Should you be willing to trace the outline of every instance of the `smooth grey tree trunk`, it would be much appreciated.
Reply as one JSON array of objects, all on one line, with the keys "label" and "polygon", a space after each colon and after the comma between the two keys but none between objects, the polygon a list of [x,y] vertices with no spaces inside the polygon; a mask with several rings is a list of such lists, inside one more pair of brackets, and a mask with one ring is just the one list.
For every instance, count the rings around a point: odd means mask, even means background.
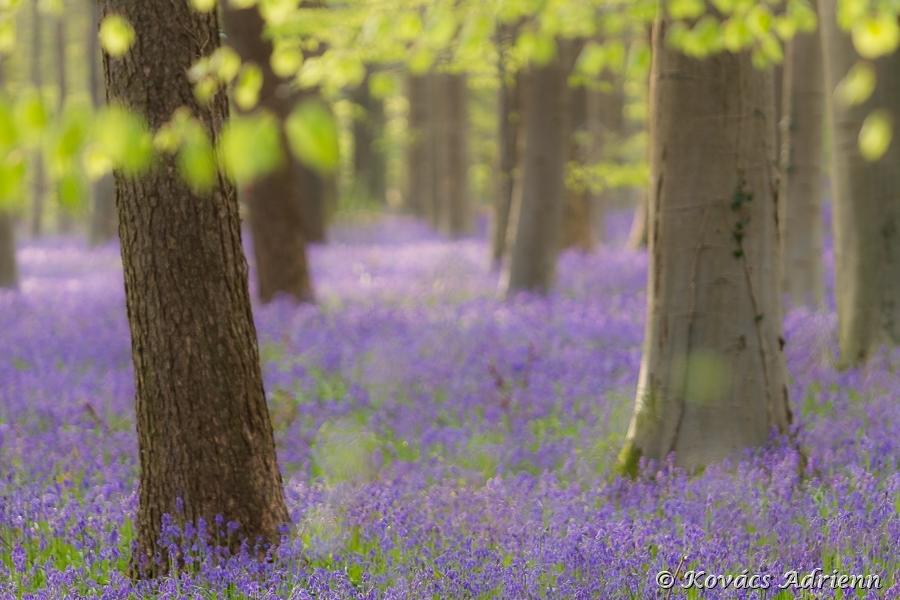
[{"label": "smooth grey tree trunk", "polygon": [[777,212],[777,167],[774,143],[772,74],[753,68],[749,52],[738,55],[724,52],[699,61],[685,56],[664,45],[666,22],[660,20],[654,29],[650,103],[651,136],[650,259],[646,331],[634,413],[620,458],[622,471],[635,475],[641,458],[662,462],[674,451],[676,465],[690,471],[766,444],[773,429],[787,435],[791,421],[783,348]]},{"label": "smooth grey tree trunk", "polygon": [[[877,85],[871,98],[860,105],[848,108],[835,101],[832,91],[859,58],[848,35],[838,28],[835,17],[836,0],[820,0],[820,22],[824,64],[826,98],[831,136],[831,169],[836,290],[841,366],[861,365],[883,345],[896,346],[900,343],[900,238],[897,233],[900,222],[900,138],[897,134],[900,103],[900,52],[873,61],[877,75]],[[894,115],[894,138],[884,157],[869,163],[859,152],[857,142],[862,123],[871,110],[886,108]]]},{"label": "smooth grey tree trunk", "polygon": [[525,290],[547,293],[552,287],[555,276],[555,265],[560,243],[565,191],[564,178],[567,144],[569,92],[567,82],[567,71],[562,60],[557,59],[544,66],[531,66],[527,79],[524,104],[524,148],[520,178],[516,180],[509,229],[510,260],[501,277],[501,293],[508,298],[518,291]]},{"label": "smooth grey tree trunk", "polygon": [[783,211],[781,219],[784,258],[783,263],[783,286],[791,305],[817,308],[823,304],[825,291],[824,278],[822,206],[822,137],[824,114],[824,86],[821,45],[818,30],[810,34],[799,33],[788,45],[784,69],[782,136],[781,158],[783,191],[780,204]]}]

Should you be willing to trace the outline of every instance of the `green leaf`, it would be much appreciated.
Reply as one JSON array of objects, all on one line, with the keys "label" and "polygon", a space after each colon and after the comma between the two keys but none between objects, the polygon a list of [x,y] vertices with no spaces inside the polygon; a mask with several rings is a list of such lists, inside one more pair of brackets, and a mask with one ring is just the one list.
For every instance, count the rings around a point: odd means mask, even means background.
[{"label": "green leaf", "polygon": [[219,80],[225,83],[230,83],[237,75],[241,67],[241,61],[240,57],[235,50],[228,46],[222,46],[215,51],[209,58],[209,71],[215,73]]},{"label": "green leaf", "polygon": [[706,7],[703,0],[669,0],[668,7],[669,15],[674,19],[695,19],[706,13]]},{"label": "green leaf", "polygon": [[490,17],[484,13],[472,12],[466,21],[462,29],[457,47],[457,51],[465,55],[477,55],[483,51],[484,44],[488,42],[493,32],[493,23]]},{"label": "green leaf", "polygon": [[197,191],[206,192],[211,188],[216,179],[217,169],[214,151],[208,137],[203,129],[199,129],[195,134],[187,138],[182,145],[178,157],[178,166],[180,174]]},{"label": "green leaf", "polygon": [[575,67],[576,71],[592,77],[599,76],[605,66],[606,58],[606,51],[604,47],[592,40],[585,44],[576,61]]},{"label": "green leaf", "polygon": [[876,85],[876,72],[873,65],[865,61],[858,61],[841,81],[838,85],[835,91],[835,98],[844,106],[849,107],[861,104],[866,101],[870,97],[874,90]]},{"label": "green leaf", "polygon": [[15,48],[16,44],[16,22],[11,18],[8,17],[0,21],[0,54],[5,55],[11,54]]},{"label": "green leaf", "polygon": [[210,74],[200,79],[194,86],[194,95],[201,104],[206,105],[211,97],[217,92],[220,86],[218,80]]},{"label": "green leaf", "polygon": [[[816,12],[807,0],[789,0],[787,6],[787,14],[796,27],[799,31],[809,33],[815,31],[818,25],[818,20]],[[838,4],[844,4],[842,1]]]},{"label": "green leaf", "polygon": [[234,99],[236,104],[243,110],[250,110],[257,104],[260,90],[263,83],[263,74],[260,68],[254,63],[246,63],[242,67],[237,79],[234,89]]},{"label": "green leaf", "polygon": [[725,22],[723,28],[723,41],[725,48],[734,53],[736,53],[750,46],[754,41],[754,37],[745,21],[738,17],[732,17]]},{"label": "green leaf", "polygon": [[197,11],[206,13],[211,12],[215,8],[216,4],[216,0],[191,0],[192,7]]},{"label": "green leaf", "polygon": [[15,146],[19,140],[19,134],[15,119],[11,107],[4,101],[0,101],[0,151]]},{"label": "green leaf", "polygon": [[99,116],[94,125],[94,139],[99,143],[99,148],[110,162],[114,168],[120,168],[128,174],[136,174],[148,165],[152,157],[153,149],[153,142],[152,137],[144,121],[134,114],[119,106],[111,106]]},{"label": "green leaf", "polygon": [[750,31],[757,36],[761,36],[768,33],[771,29],[773,22],[773,16],[769,8],[764,4],[757,4],[748,13],[746,19],[747,25]]},{"label": "green leaf", "polygon": [[297,46],[282,43],[275,45],[270,60],[270,64],[273,71],[277,76],[285,78],[295,76],[303,64],[303,55],[301,50]]},{"label": "green leaf", "polygon": [[223,129],[219,143],[219,153],[227,174],[236,182],[241,185],[248,183],[277,169],[283,162],[280,131],[275,118],[271,113],[263,112],[246,116],[234,115]]},{"label": "green leaf", "polygon": [[523,59],[539,66],[547,64],[555,58],[557,51],[556,43],[554,38],[547,35],[537,34],[531,31],[526,31],[520,34],[516,42],[516,48],[520,53]]},{"label": "green leaf", "polygon": [[876,17],[864,19],[855,23],[851,31],[853,43],[857,51],[863,58],[872,59],[893,53],[900,44],[900,27],[897,20],[897,16],[885,13]]},{"label": "green leaf", "polygon": [[429,49],[425,47],[420,47],[412,52],[407,61],[408,68],[413,75],[422,75],[429,71],[434,61],[434,53]]},{"label": "green leaf", "polygon": [[21,197],[23,189],[25,169],[25,162],[21,151],[14,151],[7,154],[4,159],[0,162],[0,202],[2,206],[9,207],[13,201]]},{"label": "green leaf", "polygon": [[29,144],[34,144],[38,142],[46,129],[49,122],[49,110],[43,99],[36,91],[32,90],[22,95],[16,107],[16,120],[22,135]]},{"label": "green leaf", "polygon": [[421,19],[417,11],[409,11],[401,15],[395,26],[394,35],[401,41],[409,42],[418,38],[422,31],[423,27]]},{"label": "green leaf", "polygon": [[316,170],[326,173],[332,172],[337,168],[339,161],[338,129],[333,115],[329,109],[319,101],[313,100],[307,100],[295,109],[285,122],[285,131],[292,151],[297,158]]},{"label": "green leaf", "polygon": [[56,185],[57,198],[61,206],[71,212],[76,210],[82,207],[87,196],[87,188],[86,183],[81,175],[76,172],[70,171],[61,176]]},{"label": "green leaf", "polygon": [[368,82],[370,94],[375,98],[383,99],[396,93],[397,87],[396,78],[389,72],[378,71],[371,74]]},{"label": "green leaf", "polygon": [[783,63],[784,57],[782,44],[777,37],[771,34],[765,34],[760,41],[762,51],[770,62],[775,64],[779,64]]},{"label": "green leaf", "polygon": [[891,143],[892,137],[892,119],[890,113],[884,109],[878,109],[869,114],[863,123],[859,135],[859,148],[862,155],[866,160],[875,161],[879,159],[885,154]]},{"label": "green leaf", "polygon": [[101,45],[110,56],[119,57],[125,54],[131,46],[134,40],[135,34],[134,30],[128,21],[119,15],[113,14],[107,16],[100,25],[99,32],[99,37]]},{"label": "green leaf", "polygon": [[425,30],[425,35],[431,48],[442,49],[447,47],[454,37],[458,27],[458,23],[453,12],[442,7],[431,11]]}]

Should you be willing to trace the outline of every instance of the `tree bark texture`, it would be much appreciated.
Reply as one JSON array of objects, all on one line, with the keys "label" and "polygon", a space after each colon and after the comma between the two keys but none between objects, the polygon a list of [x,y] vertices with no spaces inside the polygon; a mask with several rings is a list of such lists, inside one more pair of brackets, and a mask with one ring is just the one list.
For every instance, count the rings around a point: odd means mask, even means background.
[{"label": "tree bark texture", "polygon": [[[835,15],[836,0],[819,0],[827,109],[831,135],[831,169],[836,290],[841,365],[862,365],[881,345],[896,346],[900,343],[900,238],[897,233],[900,222],[900,142],[897,130],[900,101],[900,52],[872,61],[877,75],[877,85],[870,99],[857,106],[847,108],[835,100],[832,92],[859,58],[848,35],[837,27]],[[895,119],[893,140],[885,155],[877,161],[869,162],[859,152],[857,142],[862,123],[871,110],[880,108],[889,110]]]},{"label": "tree bark texture", "polygon": [[520,176],[516,182],[509,231],[510,261],[502,276],[501,289],[507,297],[520,290],[528,290],[546,293],[551,289],[555,276],[555,264],[559,248],[565,195],[564,172],[567,150],[569,89],[567,83],[567,69],[559,58],[546,65],[531,67],[527,77],[524,118],[524,149]]},{"label": "tree bark texture", "polygon": [[[42,221],[44,205],[44,169],[42,152],[38,151],[34,157],[34,172],[32,185],[33,187],[31,232],[34,237],[40,236],[42,229]],[[41,59],[43,46],[42,37],[42,19],[37,0],[32,5],[32,22],[33,26],[32,41],[31,83],[36,90],[41,94],[42,80]]]},{"label": "tree bark texture", "polygon": [[14,217],[8,210],[0,210],[0,288],[7,289],[16,289],[18,286],[18,275],[16,257]]},{"label": "tree bark texture", "polygon": [[408,119],[409,139],[406,153],[407,159],[407,181],[406,206],[415,214],[429,221],[432,226],[436,226],[434,205],[433,156],[433,138],[431,131],[433,124],[432,97],[433,74],[419,75],[410,75],[407,79],[407,95],[410,107]]},{"label": "tree bark texture", "polygon": [[650,258],[647,323],[634,413],[621,456],[621,469],[634,475],[641,457],[662,462],[674,451],[676,465],[689,470],[739,454],[743,449],[765,446],[773,429],[787,435],[791,421],[783,348],[778,251],[777,189],[771,73],[754,69],[748,52],[737,55],[725,52],[698,61],[665,46],[665,21],[654,30],[650,105],[651,135]]},{"label": "tree bark texture", "polygon": [[[589,201],[589,191],[585,185],[579,189],[566,188],[563,212],[563,223],[560,248],[564,249],[574,247],[588,252],[593,246]],[[588,109],[587,105],[588,95],[586,88],[578,87],[570,91],[570,117],[567,129],[568,162],[583,165],[588,163],[589,151],[588,140],[583,139],[588,131]]]},{"label": "tree bark texture", "polygon": [[[259,298],[266,304],[278,294],[285,294],[296,302],[308,302],[313,300],[313,289],[308,267],[304,234],[303,207],[297,197],[295,174],[289,161],[283,161],[275,171],[255,181],[245,189],[244,200],[249,209],[249,218],[257,269]],[[256,62],[264,75],[257,110],[270,110],[282,124],[293,106],[291,88],[274,74],[269,63],[273,44],[263,37],[264,22],[256,6],[245,9],[226,8],[222,13],[229,42],[244,62]]]},{"label": "tree bark texture", "polygon": [[816,308],[823,304],[825,291],[823,249],[822,196],[822,134],[824,114],[824,86],[821,45],[818,31],[807,34],[800,33],[788,44],[784,70],[782,146],[781,151],[782,179],[781,218],[783,249],[783,285],[792,305]]},{"label": "tree bark texture", "polygon": [[453,237],[469,233],[473,225],[473,220],[469,194],[468,177],[468,97],[467,79],[464,75],[437,73],[434,77],[435,146],[434,150],[435,200],[437,230],[443,234]]},{"label": "tree bark texture", "polygon": [[[202,516],[215,540],[215,515],[240,523],[239,536],[277,542],[279,527],[288,521],[260,369],[257,336],[251,313],[246,264],[241,243],[236,189],[221,174],[209,196],[198,195],[176,175],[176,158],[167,155],[148,173],[132,179],[116,172],[116,189],[127,311],[131,333],[136,390],[136,412],[140,459],[140,487],[132,570],[133,576],[155,576],[167,568],[154,562],[163,514],[177,514],[176,497],[183,501],[182,519],[195,524]],[[164,124],[179,106],[187,106],[204,122],[214,142],[228,116],[227,96],[220,91],[205,109],[196,100],[186,74],[193,61],[219,47],[218,16],[194,12],[185,0],[142,1],[100,0],[101,17],[115,13],[129,20],[136,33],[134,45],[121,59],[103,54],[108,98],[146,116],[152,131]]]},{"label": "tree bark texture", "polygon": [[386,158],[382,144],[385,121],[384,109],[382,100],[371,95],[368,72],[366,78],[352,94],[352,100],[357,106],[357,113],[353,121],[355,182],[355,194],[362,199],[374,201],[380,205],[386,203]]},{"label": "tree bark texture", "polygon": [[[115,186],[112,174],[108,174],[91,183],[91,207],[89,227],[89,243],[92,247],[107,241],[117,236],[118,230],[118,218],[115,202]],[[93,107],[97,111],[105,105],[105,92],[103,88],[102,74],[100,69],[101,63],[101,57],[98,38],[99,20],[99,9],[95,0],[88,0],[90,7],[91,15],[86,44],[89,69],[89,87]]]}]

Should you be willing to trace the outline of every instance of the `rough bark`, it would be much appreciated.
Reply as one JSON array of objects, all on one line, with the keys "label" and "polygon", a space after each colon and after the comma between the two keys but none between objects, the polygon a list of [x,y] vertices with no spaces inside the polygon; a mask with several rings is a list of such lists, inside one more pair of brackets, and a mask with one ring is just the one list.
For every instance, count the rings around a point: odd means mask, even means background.
[{"label": "rough bark", "polygon": [[405,202],[406,207],[415,214],[428,220],[433,224],[433,193],[434,189],[431,154],[431,137],[428,132],[431,125],[431,86],[434,78],[429,75],[414,76],[410,75],[407,79],[407,95],[410,107],[408,119],[409,137],[406,153],[407,163],[407,186]]},{"label": "rough bark", "polygon": [[[563,212],[563,223],[560,248],[564,249],[574,247],[587,252],[593,247],[588,190],[585,186],[566,188]],[[570,90],[570,117],[566,133],[568,140],[568,162],[583,165],[588,162],[588,151],[587,140],[582,139],[588,128],[587,91],[583,86]]]},{"label": "rough bark", "polygon": [[[44,172],[43,157],[41,152],[36,152],[34,158],[34,167],[32,201],[32,216],[31,231],[33,237],[41,235],[44,204]],[[42,78],[41,59],[43,46],[42,37],[42,17],[36,0],[32,5],[32,22],[33,26],[32,39],[31,81],[33,86],[40,93],[42,86]]]},{"label": "rough bark", "polygon": [[[296,193],[295,176],[289,161],[284,161],[274,172],[255,181],[244,190],[244,200],[249,210],[249,218],[257,269],[259,298],[266,304],[278,294],[284,294],[298,302],[313,301],[313,290],[308,268],[304,235],[303,209]],[[281,122],[289,115],[293,100],[290,88],[273,73],[269,64],[272,47],[271,41],[263,38],[264,23],[256,6],[246,9],[225,8],[223,18],[229,42],[244,62],[256,62],[263,74],[263,82],[259,95],[258,110],[270,110]]]},{"label": "rough bark", "polygon": [[[900,222],[900,141],[895,129],[894,139],[884,156],[873,163],[864,159],[858,150],[857,139],[863,120],[875,108],[889,109],[896,121],[900,104],[900,52],[872,61],[876,69],[877,85],[871,98],[860,105],[848,108],[835,101],[832,93],[825,94],[831,134],[831,169],[836,290],[841,365],[861,365],[882,345],[897,346],[900,341],[900,238],[897,233]],[[835,18],[836,0],[820,0],[819,7],[826,90],[833,90],[859,58],[848,35],[838,28]]]},{"label": "rough bark", "polygon": [[[91,183],[91,207],[89,227],[89,245],[95,246],[116,237],[118,232],[118,217],[115,202],[115,186],[112,174],[107,174],[98,180]],[[91,12],[91,17],[87,37],[86,52],[89,68],[89,87],[93,108],[98,111],[105,103],[105,92],[103,88],[101,69],[101,57],[98,39],[99,19],[99,12],[96,0],[88,0]]]},{"label": "rough bark", "polygon": [[[499,62],[500,76],[500,85],[497,98],[497,110],[498,132],[497,136],[498,152],[495,185],[496,192],[491,228],[491,262],[494,268],[500,268],[504,256],[508,251],[506,244],[513,194],[515,172],[519,156],[519,134],[522,115],[523,72],[506,73],[502,56]],[[504,39],[512,36],[512,32],[501,28],[497,45],[510,44],[512,40]]]},{"label": "rough bark", "polygon": [[353,122],[354,149],[355,194],[361,199],[382,204],[386,203],[386,160],[381,143],[385,121],[384,107],[381,99],[371,95],[369,87],[369,74],[352,95],[352,100],[357,106],[357,113]]},{"label": "rough bark", "polygon": [[[221,175],[208,196],[199,196],[176,175],[175,157],[166,156],[148,173],[132,179],[116,172],[116,192],[128,318],[131,332],[136,391],[136,412],[140,462],[140,486],[131,574],[138,577],[164,573],[167,566],[154,563],[163,513],[195,524],[202,517],[216,540],[215,515],[239,523],[238,536],[278,542],[278,528],[288,521],[260,369],[256,330],[252,318],[245,259],[241,245],[237,199],[234,187]],[[214,96],[206,109],[196,101],[186,74],[193,61],[219,47],[219,25],[216,13],[196,13],[184,0],[162,0],[136,3],[128,0],[100,0],[100,15],[121,14],[136,30],[135,44],[119,59],[103,54],[108,97],[145,116],[153,131],[166,122],[178,107],[187,106],[202,120],[215,141],[228,115],[227,97],[222,92]],[[180,517],[176,517],[178,497],[184,502]],[[237,550],[236,535],[228,545]]]},{"label": "rough bark", "polygon": [[646,330],[635,407],[619,466],[634,475],[641,457],[662,462],[674,451],[676,466],[691,470],[766,444],[773,429],[787,435],[791,421],[783,348],[778,251],[777,189],[771,73],[753,68],[749,53],[736,55],[726,52],[697,61],[665,46],[665,22],[659,22],[654,32],[650,104],[651,134],[650,258]]},{"label": "rough bark", "polygon": [[510,219],[510,261],[501,278],[501,288],[507,298],[520,289],[548,293],[554,281],[565,194],[564,171],[567,149],[568,96],[567,71],[562,60],[556,59],[545,66],[531,66],[526,82],[524,121],[524,146],[521,175],[515,183],[514,199]]},{"label": "rough bark", "polygon": [[784,258],[783,263],[783,285],[792,305],[815,308],[822,305],[825,293],[824,276],[822,208],[822,131],[824,115],[824,86],[821,45],[818,30],[809,34],[798,34],[788,45],[784,71],[781,165],[783,191],[780,205],[784,213],[781,219]]},{"label": "rough bark", "polygon": [[458,236],[470,232],[473,224],[468,182],[468,96],[467,81],[464,75],[440,73],[434,75],[434,113],[435,135],[434,162],[436,223],[438,231],[449,236]]}]

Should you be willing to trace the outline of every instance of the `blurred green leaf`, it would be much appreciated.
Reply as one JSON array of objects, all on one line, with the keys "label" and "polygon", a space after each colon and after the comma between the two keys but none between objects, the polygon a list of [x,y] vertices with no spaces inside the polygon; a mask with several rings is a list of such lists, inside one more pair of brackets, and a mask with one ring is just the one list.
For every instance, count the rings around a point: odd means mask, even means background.
[{"label": "blurred green leaf", "polygon": [[16,23],[12,18],[6,17],[0,23],[0,54],[7,55],[11,54],[15,48],[16,44]]},{"label": "blurred green leaf", "polygon": [[421,34],[423,27],[421,19],[417,11],[409,11],[402,14],[396,24],[394,34],[399,40],[408,42],[416,39]]},{"label": "blurred green leaf", "polygon": [[878,109],[869,114],[863,123],[859,135],[859,148],[862,155],[866,160],[875,161],[881,158],[890,146],[892,138],[892,119],[890,113],[884,109]]},{"label": "blurred green leaf", "polygon": [[241,59],[235,50],[228,46],[220,46],[209,58],[208,67],[210,71],[215,73],[219,80],[225,83],[230,83],[237,75],[241,67]]},{"label": "blurred green leaf", "polygon": [[704,0],[669,0],[668,5],[668,11],[670,16],[674,19],[695,19],[707,12]]},{"label": "blurred green leaf", "polygon": [[283,162],[280,131],[275,117],[270,113],[264,111],[247,116],[233,115],[223,130],[219,142],[219,153],[227,174],[236,182],[241,185],[248,183],[277,169]]},{"label": "blurred green leaf", "polygon": [[101,45],[110,56],[119,57],[125,54],[131,46],[134,40],[135,34],[134,30],[128,21],[119,15],[113,14],[107,16],[100,25],[99,32],[99,37]]},{"label": "blurred green leaf", "polygon": [[200,130],[198,134],[192,136],[184,141],[178,155],[178,164],[180,175],[196,190],[205,193],[211,188],[216,179],[217,169],[214,150],[204,130]]},{"label": "blurred green leaf", "polygon": [[369,90],[372,96],[376,98],[382,99],[392,95],[396,92],[397,86],[396,79],[392,73],[382,71],[378,71],[371,74],[369,78]]},{"label": "blurred green leaf", "polygon": [[246,111],[251,109],[257,104],[260,90],[263,83],[263,74],[260,68],[256,64],[250,63],[245,63],[241,69],[234,88],[234,99],[236,104],[242,109]]},{"label": "blurred green leaf", "polygon": [[23,94],[18,100],[15,113],[20,132],[25,140],[30,145],[37,144],[48,126],[50,112],[42,97],[36,91],[32,90]]},{"label": "blurred green leaf", "polygon": [[82,207],[87,197],[87,186],[82,175],[76,171],[70,170],[61,176],[56,183],[57,198],[61,206],[71,212],[76,210]]},{"label": "blurred green leaf", "polygon": [[148,166],[153,154],[153,142],[152,137],[144,121],[140,118],[122,107],[113,105],[107,108],[99,117],[94,125],[94,138],[99,145],[99,149],[107,158],[114,168],[121,168],[126,174],[135,174]]},{"label": "blurred green leaf", "polygon": [[316,100],[306,100],[295,109],[285,122],[285,131],[292,151],[297,158],[318,171],[328,173],[333,172],[339,164],[338,128],[332,113],[324,104]]},{"label": "blurred green leaf", "polygon": [[431,11],[425,27],[425,35],[430,47],[438,49],[446,48],[452,40],[457,32],[458,24],[456,17],[452,11],[443,6],[439,6]]},{"label": "blurred green leaf", "polygon": [[745,21],[739,17],[735,16],[727,20],[723,26],[723,41],[725,48],[732,52],[736,53],[749,46],[754,42],[754,37],[749,27]]},{"label": "blurred green leaf", "polygon": [[586,75],[594,77],[599,76],[603,69],[606,61],[606,49],[595,41],[590,41],[585,44],[576,61],[575,67],[577,71]]},{"label": "blurred green leaf", "polygon": [[194,87],[194,94],[198,101],[203,105],[208,104],[209,100],[219,89],[220,85],[217,79],[211,75],[206,75],[197,82]]},{"label": "blurred green leaf", "polygon": [[523,60],[531,62],[539,66],[550,63],[557,56],[557,49],[556,42],[552,37],[530,31],[524,31],[519,36],[516,42],[516,48],[521,54]]},{"label": "blurred green leaf", "polygon": [[0,100],[0,150],[6,149],[15,146],[19,140],[19,133],[13,113],[12,109],[5,100]]},{"label": "blurred green leaf", "polygon": [[0,201],[7,207],[11,205],[13,201],[21,197],[23,189],[25,169],[25,162],[21,151],[15,150],[7,154],[0,162]]},{"label": "blurred green leaf", "polygon": [[414,75],[423,75],[430,69],[434,61],[434,54],[429,48],[421,47],[412,52],[407,62],[410,72]]},{"label": "blurred green leaf", "polygon": [[270,64],[273,71],[277,76],[285,78],[295,76],[303,64],[303,55],[300,49],[294,45],[282,44],[276,44],[270,58]]},{"label": "blurred green leaf", "polygon": [[197,11],[206,13],[211,12],[215,8],[216,4],[216,0],[191,0],[192,7]]},{"label": "blurred green leaf", "polygon": [[874,90],[876,85],[876,71],[872,64],[865,61],[858,61],[841,81],[838,85],[835,91],[835,98],[843,105],[848,107],[861,104],[866,101],[870,97]]},{"label": "blurred green leaf", "polygon": [[893,53],[900,43],[900,25],[895,14],[884,13],[876,17],[863,19],[854,24],[851,31],[853,43],[857,51],[863,58],[872,59]]}]

